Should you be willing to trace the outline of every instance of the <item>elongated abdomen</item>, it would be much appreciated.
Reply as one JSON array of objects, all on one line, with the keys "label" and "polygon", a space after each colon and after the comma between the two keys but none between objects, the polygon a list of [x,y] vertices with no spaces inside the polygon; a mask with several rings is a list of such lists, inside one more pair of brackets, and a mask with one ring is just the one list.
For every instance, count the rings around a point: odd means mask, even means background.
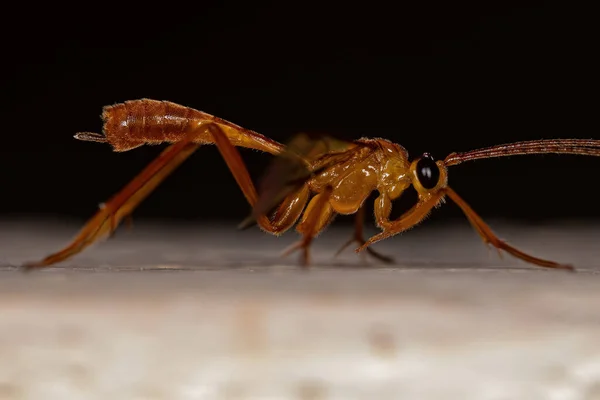
[{"label": "elongated abdomen", "polygon": [[102,115],[104,122],[103,132],[106,139],[113,147],[114,151],[123,152],[147,144],[173,143],[179,141],[188,134],[196,130],[198,135],[194,140],[196,143],[209,144],[214,143],[211,135],[203,129],[198,129],[202,124],[212,122],[219,125],[234,145],[251,148],[276,154],[282,150],[282,145],[255,132],[251,131],[209,114],[194,109],[170,102],[147,99],[139,99],[104,107]]},{"label": "elongated abdomen", "polygon": [[172,142],[181,137],[190,126],[193,110],[170,102],[142,99],[103,107],[102,117],[104,122],[103,132],[107,140],[113,147],[114,151],[126,151],[148,143]]}]

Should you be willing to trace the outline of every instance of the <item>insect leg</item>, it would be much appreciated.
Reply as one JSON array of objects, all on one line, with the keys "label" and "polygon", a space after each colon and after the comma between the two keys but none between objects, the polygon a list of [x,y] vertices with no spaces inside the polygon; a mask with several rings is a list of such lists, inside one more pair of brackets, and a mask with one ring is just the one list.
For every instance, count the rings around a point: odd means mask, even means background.
[{"label": "insect leg", "polygon": [[[363,231],[364,227],[364,223],[365,205],[363,204],[358,210],[355,216],[355,224],[353,236],[339,249],[335,255],[336,257],[344,251],[347,247],[353,243],[357,243],[362,247],[366,242]],[[393,258],[381,254],[369,247],[365,248],[369,254],[383,262],[388,263],[393,263]]]},{"label": "insect leg", "polygon": [[295,224],[302,213],[309,199],[310,191],[307,185],[303,185],[300,189],[289,194],[281,203],[270,219],[270,223],[276,231],[276,233],[282,233],[286,231]]},{"label": "insect leg", "polygon": [[[209,126],[209,130],[213,137],[216,145],[222,156],[251,207],[254,208],[258,200],[258,194],[255,186],[237,148],[231,142],[220,126],[214,124]],[[282,220],[276,221],[271,221],[265,214],[259,215],[256,218],[258,224],[264,231],[275,234],[281,234],[291,226],[299,216],[308,198],[308,188],[304,188],[300,190],[298,199],[294,199],[293,194],[285,199],[279,209]],[[293,204],[292,211],[296,217],[293,222],[289,224],[290,215],[281,214],[290,200]],[[301,207],[298,207],[304,197],[307,197]]]},{"label": "insect leg", "polygon": [[297,226],[296,230],[303,235],[302,239],[293,244],[284,251],[282,255],[286,256],[299,249],[302,249],[302,253],[301,264],[306,267],[309,265],[310,261],[309,249],[313,239],[331,222],[334,216],[334,211],[329,202],[332,191],[332,187],[327,186],[324,191],[314,196],[309,203],[304,213],[301,221]]},{"label": "insect leg", "polygon": [[[25,263],[22,267],[26,270],[48,266],[66,260],[106,235],[110,235],[118,225],[122,219],[127,217],[166,177],[193,153],[201,145],[192,143],[196,133],[192,131],[185,139],[169,146],[120,191],[104,204],[101,208],[83,227],[71,243],[61,250],[48,256],[41,261]],[[200,129],[205,130],[206,125]]]},{"label": "insect leg", "polygon": [[509,245],[505,242],[501,240],[493,233],[491,229],[473,209],[455,192],[450,188],[446,186],[445,192],[462,210],[474,228],[478,232],[485,244],[490,244],[499,250],[503,250],[515,257],[532,264],[549,268],[557,268],[570,270],[574,270],[573,266],[565,264],[561,264],[551,261],[538,258],[527,254]]},{"label": "insect leg", "polygon": [[374,243],[400,233],[409,229],[421,222],[428,216],[431,210],[442,201],[445,193],[439,192],[418,201],[419,202],[393,222],[389,220],[392,205],[391,201],[387,195],[382,194],[375,200],[375,212],[377,223],[383,231],[367,240],[363,245],[356,249],[357,252],[364,250],[369,246]]},{"label": "insect leg", "polygon": [[[332,189],[328,186],[323,192],[313,197],[309,203],[296,230],[303,235],[302,239],[283,252],[284,256],[298,249],[303,249],[302,263],[306,267],[309,263],[309,247],[314,237],[332,220],[334,213],[329,201]],[[233,145],[219,126],[213,124],[209,129],[221,154],[250,205],[254,207],[258,200],[258,194],[239,152]],[[309,190],[306,184],[300,191],[287,196],[281,204],[272,221],[264,214],[256,216],[257,223],[265,231],[278,234],[289,228],[294,223],[304,207],[308,198]]]}]

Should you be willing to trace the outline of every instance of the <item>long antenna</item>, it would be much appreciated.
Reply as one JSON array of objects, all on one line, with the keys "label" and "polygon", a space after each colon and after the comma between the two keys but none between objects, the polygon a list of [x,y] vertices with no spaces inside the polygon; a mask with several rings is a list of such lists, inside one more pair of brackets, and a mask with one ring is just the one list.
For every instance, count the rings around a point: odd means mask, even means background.
[{"label": "long antenna", "polygon": [[572,154],[577,155],[600,156],[600,140],[590,139],[544,139],[542,140],[523,141],[493,146],[460,153],[456,152],[449,154],[443,162],[448,166],[456,165],[467,161],[506,156],[536,154]]}]

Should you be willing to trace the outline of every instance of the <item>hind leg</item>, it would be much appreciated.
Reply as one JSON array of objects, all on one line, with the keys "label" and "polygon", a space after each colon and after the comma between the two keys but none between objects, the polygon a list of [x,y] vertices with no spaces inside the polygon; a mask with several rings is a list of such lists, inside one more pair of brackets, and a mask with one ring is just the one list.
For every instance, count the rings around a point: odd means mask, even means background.
[{"label": "hind leg", "polygon": [[301,263],[306,268],[310,263],[310,246],[313,240],[332,220],[334,216],[334,211],[329,202],[332,190],[331,187],[327,187],[323,192],[318,194],[313,197],[306,208],[301,220],[296,229],[302,235],[302,239],[293,244],[285,250],[282,255],[286,256],[297,250],[302,250]]}]

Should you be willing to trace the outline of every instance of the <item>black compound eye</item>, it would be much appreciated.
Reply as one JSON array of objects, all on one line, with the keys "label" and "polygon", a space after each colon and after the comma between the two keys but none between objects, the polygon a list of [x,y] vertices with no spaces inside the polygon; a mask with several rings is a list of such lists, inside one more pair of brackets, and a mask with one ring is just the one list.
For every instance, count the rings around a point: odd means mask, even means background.
[{"label": "black compound eye", "polygon": [[439,181],[440,176],[440,172],[438,167],[433,158],[429,153],[425,153],[417,163],[416,170],[418,179],[421,185],[426,189],[431,189],[435,188]]}]

